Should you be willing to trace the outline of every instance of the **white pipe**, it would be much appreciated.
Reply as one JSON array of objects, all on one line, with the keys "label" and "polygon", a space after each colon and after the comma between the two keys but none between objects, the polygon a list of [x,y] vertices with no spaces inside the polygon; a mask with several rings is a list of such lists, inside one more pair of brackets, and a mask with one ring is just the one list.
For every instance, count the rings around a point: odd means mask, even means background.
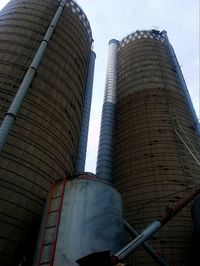
[{"label": "white pipe", "polygon": [[28,69],[18,90],[12,103],[11,104],[9,109],[5,116],[0,128],[0,152],[2,151],[4,147],[8,137],[10,131],[23,102],[24,99],[33,80],[40,63],[43,57],[49,42],[54,32],[54,30],[60,17],[65,6],[66,2],[65,0],[62,0],[59,5],[57,10],[53,18],[39,47],[33,59],[31,64]]},{"label": "white pipe", "polygon": [[109,43],[109,53],[107,67],[106,80],[104,97],[104,101],[102,113],[101,124],[101,129],[100,133],[98,153],[96,173],[98,178],[111,182],[112,173],[113,141],[114,132],[115,116],[115,111],[116,91],[117,69],[117,56],[118,40],[112,39]]}]

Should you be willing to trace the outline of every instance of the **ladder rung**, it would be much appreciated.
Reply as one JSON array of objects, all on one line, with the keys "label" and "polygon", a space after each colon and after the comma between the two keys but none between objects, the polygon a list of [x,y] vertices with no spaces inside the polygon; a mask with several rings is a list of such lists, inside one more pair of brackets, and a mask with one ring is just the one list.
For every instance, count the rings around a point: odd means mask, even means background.
[{"label": "ladder rung", "polygon": [[61,195],[53,197],[52,196],[52,200],[56,199],[61,198]]},{"label": "ladder rung", "polygon": [[50,225],[52,226],[48,226],[44,229],[46,230],[49,229],[54,228],[57,226],[55,225]]},{"label": "ladder rung", "polygon": [[52,262],[50,261],[43,261],[45,262],[40,262],[39,266],[40,265],[50,264]]},{"label": "ladder rung", "polygon": [[52,242],[48,242],[43,244],[43,246],[49,246],[54,244],[56,242],[54,241]]},{"label": "ladder rung", "polygon": [[59,209],[54,210],[50,211],[49,210],[48,214],[54,213],[59,211]]}]

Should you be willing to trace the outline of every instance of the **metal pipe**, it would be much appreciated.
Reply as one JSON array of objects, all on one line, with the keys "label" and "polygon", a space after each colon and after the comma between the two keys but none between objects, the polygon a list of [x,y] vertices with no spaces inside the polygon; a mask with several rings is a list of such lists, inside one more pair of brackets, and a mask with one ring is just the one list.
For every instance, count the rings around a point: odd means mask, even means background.
[{"label": "metal pipe", "polygon": [[117,69],[117,56],[118,40],[112,39],[109,43],[109,53],[107,67],[106,80],[104,97],[104,101],[102,113],[101,126],[98,154],[97,163],[96,173],[98,178],[105,180],[111,183],[112,168],[113,138],[114,134],[115,114],[116,89]]},{"label": "metal pipe", "polygon": [[135,250],[140,246],[148,239],[160,229],[162,225],[160,221],[155,221],[146,228],[133,240],[129,243],[121,250],[115,255],[120,261],[125,259],[127,257]]},{"label": "metal pipe", "polygon": [[115,256],[119,261],[123,260],[127,257],[147,240],[152,236],[163,226],[170,220],[188,204],[192,200],[198,195],[200,194],[200,188],[198,188],[186,198],[181,202],[177,204],[174,208],[168,206],[165,213],[161,218],[159,221],[156,221],[151,224],[140,233],[136,238],[126,245],[123,249],[118,252]]},{"label": "metal pipe", "polygon": [[88,135],[89,121],[90,117],[91,105],[93,86],[94,73],[96,54],[92,51],[91,50],[90,56],[88,73],[87,80],[85,96],[83,113],[82,118],[81,127],[81,131],[80,136],[78,153],[76,163],[76,173],[83,173],[85,170],[85,164],[87,145]]},{"label": "metal pipe", "polygon": [[[148,254],[150,254],[153,259],[161,265],[164,266],[169,266],[169,265],[165,259],[157,252],[156,252],[148,242],[144,242],[142,245],[145,250],[146,250]],[[124,223],[125,229],[134,237],[136,237],[140,234],[125,220],[124,219]]]},{"label": "metal pipe", "polygon": [[0,128],[0,151],[1,153],[5,145],[10,131],[23,102],[24,99],[33,80],[40,63],[44,55],[46,49],[51,38],[53,34],[58,21],[60,17],[65,6],[66,2],[65,0],[61,0],[57,10],[50,24],[40,45],[29,67],[15,96],[15,97],[12,102],[8,111],[5,116]]},{"label": "metal pipe", "polygon": [[167,34],[167,33],[165,30],[161,32],[165,37],[169,51],[173,61],[175,67],[177,72],[178,77],[180,82],[181,88],[182,88],[187,101],[189,107],[192,115],[195,122],[197,131],[199,134],[200,136],[200,125],[199,120],[194,108],[189,92],[184,78],[178,61],[176,55],[172,46],[169,41]]},{"label": "metal pipe", "polygon": [[168,222],[170,220],[177,214],[190,202],[198,195],[200,194],[200,188],[199,188],[192,193],[186,198],[175,206],[174,208],[168,206],[166,209],[165,215],[162,216],[160,220],[160,221],[162,224],[162,226]]}]

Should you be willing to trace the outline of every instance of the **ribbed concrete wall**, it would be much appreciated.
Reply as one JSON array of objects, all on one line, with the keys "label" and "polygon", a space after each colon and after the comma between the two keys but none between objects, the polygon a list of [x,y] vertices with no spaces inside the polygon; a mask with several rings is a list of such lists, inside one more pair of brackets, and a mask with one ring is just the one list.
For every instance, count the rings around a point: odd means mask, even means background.
[{"label": "ribbed concrete wall", "polygon": [[[87,75],[88,63],[91,45],[91,33],[89,24],[85,16],[78,6],[71,1],[67,1],[63,14],[59,21],[36,76],[26,97],[21,110],[15,122],[0,161],[0,265],[18,265],[23,255],[29,256],[29,249],[33,246],[32,237],[35,238],[47,192],[53,179],[59,179],[68,174],[74,174],[74,167],[80,132],[80,128]],[[0,18],[0,116],[2,120],[37,49],[58,6],[59,1],[53,0],[42,1],[38,0],[13,0],[2,10]]]},{"label": "ribbed concrete wall", "polygon": [[[162,34],[149,32],[137,32],[123,40],[119,45],[118,54],[116,118],[116,132],[114,148],[114,158],[113,177],[114,185],[122,195],[124,207],[124,216],[139,232],[149,223],[162,215],[167,205],[174,205],[191,192],[191,188],[198,184],[200,179],[200,167],[177,135],[175,130],[179,133],[198,159],[200,158],[195,149],[199,150],[200,140],[196,132],[195,123],[177,73],[177,68],[174,64],[165,38]],[[170,262],[174,262],[178,265],[193,265],[192,258],[192,221],[190,211],[190,206],[188,206],[158,233],[150,241]],[[129,265],[155,265],[150,256],[141,249],[135,253]]]}]

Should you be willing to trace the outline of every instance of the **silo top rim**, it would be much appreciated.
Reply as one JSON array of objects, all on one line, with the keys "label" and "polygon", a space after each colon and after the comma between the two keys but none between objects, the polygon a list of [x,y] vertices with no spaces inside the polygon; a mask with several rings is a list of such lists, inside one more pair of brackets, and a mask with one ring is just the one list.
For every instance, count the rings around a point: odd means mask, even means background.
[{"label": "silo top rim", "polygon": [[122,40],[118,42],[121,42],[128,37],[132,35],[136,35],[136,36],[143,33],[152,33],[156,34],[160,35],[159,34],[163,35],[163,33],[167,33],[165,30],[161,31],[160,31],[156,29],[145,29],[141,30],[137,30],[131,33],[130,33],[123,38],[122,39]]},{"label": "silo top rim", "polygon": [[74,0],[66,0],[66,6],[72,10],[72,12],[78,16],[79,20],[81,20],[84,26],[85,27],[90,39],[90,40],[92,44],[93,39],[92,36],[92,32],[89,21],[86,15],[83,11],[79,4]]},{"label": "silo top rim", "polygon": [[130,34],[129,34],[125,37],[119,42],[119,49],[131,42],[140,39],[155,39],[164,43],[167,44],[168,41],[167,36],[167,32],[165,30],[161,31],[160,31],[156,29],[151,29],[149,30],[138,30]]}]

